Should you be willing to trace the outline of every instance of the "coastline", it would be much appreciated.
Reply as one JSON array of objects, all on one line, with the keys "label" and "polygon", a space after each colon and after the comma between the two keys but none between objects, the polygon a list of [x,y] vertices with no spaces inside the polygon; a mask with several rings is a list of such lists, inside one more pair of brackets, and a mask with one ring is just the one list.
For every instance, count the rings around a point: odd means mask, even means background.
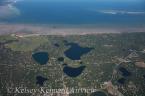
[{"label": "coastline", "polygon": [[68,35],[79,35],[96,34],[113,33],[124,33],[141,32],[145,32],[145,27],[120,27],[122,26],[118,27],[103,27],[95,26],[97,27],[89,25],[87,26],[88,25],[73,26],[65,25],[67,26],[63,25],[62,26],[58,25],[47,25],[43,24],[45,25],[33,24],[35,25],[31,24],[12,24],[0,23],[0,35],[18,34],[32,34],[49,35],[65,35],[63,36]]}]

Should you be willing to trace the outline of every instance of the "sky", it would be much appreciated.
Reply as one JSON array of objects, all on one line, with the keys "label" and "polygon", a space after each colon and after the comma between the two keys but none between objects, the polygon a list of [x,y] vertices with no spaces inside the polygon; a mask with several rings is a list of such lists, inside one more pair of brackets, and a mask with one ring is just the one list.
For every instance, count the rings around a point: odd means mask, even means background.
[{"label": "sky", "polygon": [[[98,1],[111,2],[141,2],[145,1],[145,0],[32,0],[35,1],[88,1],[89,2],[94,1]],[[26,0],[29,1],[33,1],[31,0]]]}]

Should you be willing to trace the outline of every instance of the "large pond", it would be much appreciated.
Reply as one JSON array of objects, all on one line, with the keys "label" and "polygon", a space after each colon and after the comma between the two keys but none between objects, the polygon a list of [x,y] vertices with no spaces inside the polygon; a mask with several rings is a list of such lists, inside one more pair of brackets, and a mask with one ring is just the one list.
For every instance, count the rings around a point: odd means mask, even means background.
[{"label": "large pond", "polygon": [[81,66],[77,68],[70,67],[67,65],[65,65],[63,69],[63,72],[67,75],[71,77],[76,77],[80,75],[83,71],[85,68],[85,66]]},{"label": "large pond", "polygon": [[76,43],[68,43],[64,45],[69,46],[70,46],[70,48],[64,52],[65,56],[71,59],[72,60],[80,60],[82,55],[86,54],[92,50],[94,48],[82,47],[80,46]]},{"label": "large pond", "polygon": [[43,65],[47,64],[47,63],[49,59],[49,54],[46,52],[35,52],[37,53],[33,53],[32,56],[35,61],[40,64]]}]

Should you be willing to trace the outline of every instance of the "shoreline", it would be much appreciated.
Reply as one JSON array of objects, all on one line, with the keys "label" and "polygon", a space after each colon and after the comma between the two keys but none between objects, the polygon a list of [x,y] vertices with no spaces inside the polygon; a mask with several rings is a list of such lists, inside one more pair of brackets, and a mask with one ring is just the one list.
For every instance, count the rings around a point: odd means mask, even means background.
[{"label": "shoreline", "polygon": [[97,27],[93,26],[94,27],[90,26],[87,27],[83,26],[68,26],[68,24],[65,28],[65,26],[53,25],[41,25],[33,24],[35,25],[29,24],[10,24],[0,23],[0,35],[18,34],[31,34],[48,35],[65,35],[63,36],[68,35],[81,35],[98,34],[104,34],[108,33],[106,34],[113,33],[126,33],[141,32],[145,32],[145,27],[128,27],[130,28],[126,27],[103,27],[95,26]]}]

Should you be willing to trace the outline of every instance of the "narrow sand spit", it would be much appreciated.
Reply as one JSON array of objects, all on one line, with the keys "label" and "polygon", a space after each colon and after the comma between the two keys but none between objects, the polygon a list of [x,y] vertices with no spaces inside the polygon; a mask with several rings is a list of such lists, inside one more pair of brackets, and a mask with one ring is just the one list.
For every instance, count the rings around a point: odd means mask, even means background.
[{"label": "narrow sand spit", "polygon": [[46,25],[38,25],[22,24],[0,24],[0,35],[9,34],[13,34],[17,33],[21,34],[22,33],[33,34],[50,35],[79,35],[94,34],[111,33],[115,33],[132,32],[145,32],[145,27],[135,27],[137,28],[133,27],[132,28],[122,27],[113,27],[115,28],[111,27],[110,28],[108,27],[62,27]]}]

